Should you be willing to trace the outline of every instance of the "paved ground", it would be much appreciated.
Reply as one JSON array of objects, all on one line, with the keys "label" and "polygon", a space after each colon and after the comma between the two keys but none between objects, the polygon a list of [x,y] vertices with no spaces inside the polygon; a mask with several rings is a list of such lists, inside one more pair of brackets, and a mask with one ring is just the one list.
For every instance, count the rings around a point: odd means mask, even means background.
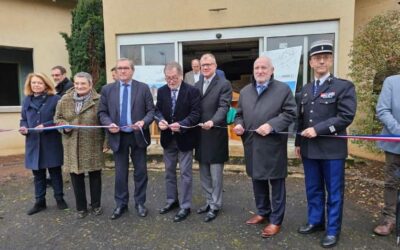
[{"label": "paved ground", "polygon": [[[33,205],[33,186],[31,177],[20,177],[10,176],[0,184],[0,249],[320,249],[318,242],[323,233],[307,236],[303,236],[296,233],[297,227],[305,221],[306,208],[303,179],[298,177],[288,177],[287,182],[287,210],[281,233],[270,239],[261,238],[262,225],[254,226],[245,226],[244,221],[254,213],[251,183],[247,177],[240,173],[226,173],[224,181],[224,207],[218,218],[209,224],[202,221],[203,216],[192,213],[186,221],[179,223],[171,222],[175,211],[165,215],[158,214],[157,209],[163,205],[165,197],[163,171],[149,171],[148,200],[146,204],[150,210],[149,216],[145,218],[139,218],[136,214],[131,203],[129,213],[118,220],[112,221],[108,219],[114,207],[113,194],[114,177],[112,169],[103,172],[103,189],[102,202],[105,213],[99,217],[89,216],[81,220],[75,219],[74,198],[69,181],[65,184],[66,200],[72,209],[61,211],[57,209],[50,189],[48,195],[48,209],[33,216],[27,216],[25,211]],[[344,222],[341,239],[336,249],[395,249],[395,236],[385,237],[377,237],[370,232],[376,222],[374,216],[352,199],[345,202]],[[193,204],[194,210],[203,204],[200,187],[198,171],[194,173],[194,195]]]}]

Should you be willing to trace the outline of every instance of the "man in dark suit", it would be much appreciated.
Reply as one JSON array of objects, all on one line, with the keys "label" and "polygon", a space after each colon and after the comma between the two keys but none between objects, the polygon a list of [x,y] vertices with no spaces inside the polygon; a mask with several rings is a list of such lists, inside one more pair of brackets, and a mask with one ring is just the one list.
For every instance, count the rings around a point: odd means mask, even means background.
[{"label": "man in dark suit", "polygon": [[[279,233],[284,216],[286,200],[285,178],[287,177],[287,142],[288,138],[287,134],[276,134],[272,132],[286,132],[290,124],[295,121],[296,115],[296,104],[292,93],[288,85],[277,80],[273,79],[274,68],[270,58],[266,57],[259,57],[254,63],[253,72],[255,81],[245,87],[241,90],[235,123],[234,132],[242,137],[244,148],[246,164],[246,172],[252,179],[255,201],[258,213],[245,222],[249,225],[261,224],[266,221],[269,221],[262,233],[262,237],[270,237]],[[271,187],[271,199],[270,196],[270,185]]]},{"label": "man in dark suit", "polygon": [[[189,127],[197,125],[200,118],[200,93],[198,89],[182,81],[183,77],[182,67],[177,62],[171,62],[166,65],[164,71],[166,84],[158,90],[156,110],[156,119],[161,130],[161,144],[164,150],[163,158],[165,165],[166,193],[166,205],[160,209],[160,214],[164,214],[179,206],[180,209],[174,218],[174,222],[178,222],[186,219],[190,212],[192,201],[192,176],[193,148],[195,147],[197,140],[196,136],[197,132],[197,128],[185,128],[181,126]],[[178,193],[176,173],[176,169],[178,160],[180,171],[180,199],[178,199]]]},{"label": "man in dark suit", "polygon": [[[323,40],[312,43],[310,50],[310,65],[314,72],[314,81],[304,86],[301,92],[298,115],[298,133],[302,134],[296,136],[295,151],[297,156],[302,158],[305,176],[305,182],[308,206],[308,222],[299,228],[298,232],[302,234],[308,234],[319,231],[327,230],[321,241],[321,246],[326,248],[335,246],[338,242],[341,229],[343,206],[344,189],[345,159],[348,153],[347,148],[347,140],[339,138],[325,137],[319,135],[346,135],[346,129],[353,121],[356,110],[356,97],[355,88],[352,82],[337,78],[330,74],[330,68],[333,64],[333,45],[331,41]],[[327,222],[325,227],[325,211],[327,211]]]},{"label": "man in dark suit", "polygon": [[199,135],[199,144],[196,148],[195,159],[199,161],[200,167],[200,175],[201,183],[206,199],[206,204],[197,210],[199,214],[208,212],[203,221],[208,222],[214,220],[217,216],[219,211],[222,207],[223,173],[224,162],[228,161],[228,135],[226,119],[226,115],[229,109],[232,96],[232,88],[230,82],[225,79],[220,78],[216,73],[217,64],[215,58],[212,54],[205,54],[200,58],[201,69],[201,73],[205,77],[194,85],[198,88],[201,94],[201,116],[200,121],[203,125]]},{"label": "man in dark suit", "polygon": [[134,67],[133,63],[130,59],[122,58],[117,61],[118,81],[104,86],[101,93],[101,98],[99,107],[98,116],[102,125],[112,126],[108,130],[109,145],[113,151],[115,163],[115,196],[116,206],[110,219],[117,219],[127,210],[129,198],[128,183],[128,178],[129,156],[130,154],[134,168],[134,176],[135,188],[134,193],[135,207],[139,216],[144,217],[147,215],[147,209],[144,205],[146,200],[147,176],[146,150],[150,142],[150,137],[149,126],[152,122],[154,118],[154,106],[153,99],[148,86],[144,83],[132,79],[134,71]]},{"label": "man in dark suit", "polygon": [[66,73],[67,73],[65,68],[62,66],[61,66],[57,65],[59,66],[54,66],[51,70],[51,75],[54,81],[56,87],[57,95],[59,95],[61,97],[71,88],[73,87],[73,83],[67,78]]}]

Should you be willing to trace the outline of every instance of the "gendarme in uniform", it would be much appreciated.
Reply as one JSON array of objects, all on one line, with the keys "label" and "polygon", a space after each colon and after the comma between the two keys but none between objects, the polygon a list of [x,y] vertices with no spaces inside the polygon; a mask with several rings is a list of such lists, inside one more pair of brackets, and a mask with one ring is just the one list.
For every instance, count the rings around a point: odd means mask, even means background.
[{"label": "gendarme in uniform", "polygon": [[[310,51],[310,65],[314,72],[314,81],[304,86],[300,94],[298,117],[298,135],[295,142],[296,153],[301,155],[304,167],[306,191],[308,206],[308,222],[299,228],[298,233],[307,234],[326,229],[326,233],[321,242],[322,247],[332,247],[337,243],[341,229],[344,189],[344,175],[345,159],[348,153],[347,148],[347,140],[335,138],[322,137],[319,135],[345,135],[347,127],[352,123],[356,110],[356,95],[353,83],[347,80],[334,77],[329,70],[333,63],[333,45],[331,41],[323,40],[312,43]],[[325,203],[327,207],[327,221],[325,221]]]}]

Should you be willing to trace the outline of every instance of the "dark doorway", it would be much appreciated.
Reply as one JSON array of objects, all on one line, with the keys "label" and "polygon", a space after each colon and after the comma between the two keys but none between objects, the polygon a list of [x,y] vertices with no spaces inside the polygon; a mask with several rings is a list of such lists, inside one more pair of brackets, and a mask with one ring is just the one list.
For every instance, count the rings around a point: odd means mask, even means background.
[{"label": "dark doorway", "polygon": [[231,81],[234,92],[239,92],[241,88],[249,83],[252,75],[252,70],[254,61],[259,55],[259,38],[252,38],[250,39],[219,40],[213,41],[200,41],[183,43],[183,61],[184,71],[187,72],[191,70],[191,60],[195,58],[200,59],[201,55],[205,53],[211,53],[216,57],[218,68],[224,71],[227,79]]},{"label": "dark doorway", "polygon": [[0,63],[0,82],[2,87],[2,91],[0,93],[0,106],[16,106],[20,105],[19,94],[18,68],[18,64],[16,63]]}]

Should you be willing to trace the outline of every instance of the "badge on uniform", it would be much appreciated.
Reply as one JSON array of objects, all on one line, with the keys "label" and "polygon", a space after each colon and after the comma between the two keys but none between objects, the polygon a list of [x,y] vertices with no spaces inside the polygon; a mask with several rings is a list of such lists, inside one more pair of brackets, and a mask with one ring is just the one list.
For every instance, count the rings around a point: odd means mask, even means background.
[{"label": "badge on uniform", "polygon": [[329,99],[335,97],[335,92],[328,92],[326,93],[321,93],[320,96],[322,99]]}]

